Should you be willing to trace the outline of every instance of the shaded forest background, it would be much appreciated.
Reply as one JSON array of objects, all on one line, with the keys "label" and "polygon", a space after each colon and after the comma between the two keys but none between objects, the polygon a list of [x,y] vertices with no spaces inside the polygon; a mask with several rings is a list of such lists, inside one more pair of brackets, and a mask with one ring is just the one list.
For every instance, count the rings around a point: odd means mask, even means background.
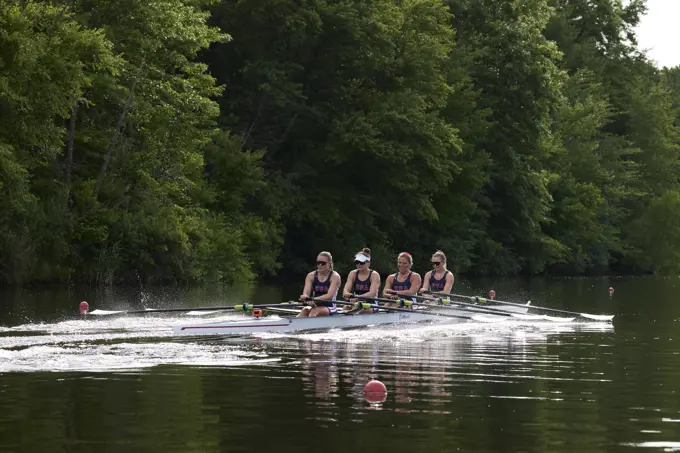
[{"label": "shaded forest background", "polygon": [[308,270],[319,250],[332,251],[337,266],[349,265],[358,248],[371,246],[375,269],[393,269],[397,251],[410,250],[421,268],[435,249],[445,250],[453,271],[477,275],[642,273],[670,274],[680,272],[680,68],[656,68],[637,47],[634,30],[646,8],[642,0],[397,0],[0,0],[0,281],[13,284],[78,281],[94,283],[233,280],[275,275],[293,275]]}]

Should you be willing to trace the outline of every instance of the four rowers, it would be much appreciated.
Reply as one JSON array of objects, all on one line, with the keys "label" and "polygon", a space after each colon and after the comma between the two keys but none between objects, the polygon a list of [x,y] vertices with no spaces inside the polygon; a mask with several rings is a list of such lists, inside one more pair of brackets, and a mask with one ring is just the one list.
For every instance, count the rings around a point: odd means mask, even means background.
[{"label": "four rowers", "polygon": [[[439,249],[431,257],[432,270],[427,272],[424,279],[416,272],[412,271],[413,259],[409,253],[403,252],[398,255],[397,264],[397,273],[387,276],[383,296],[392,299],[416,296],[419,292],[426,293],[450,293],[454,282],[454,276],[446,267],[446,255]],[[337,313],[335,301],[342,277],[333,269],[333,261],[330,252],[322,251],[317,257],[316,265],[318,269],[307,274],[303,292],[299,299],[310,304],[301,310],[299,317],[312,316],[328,316]],[[349,272],[342,296],[349,301],[365,300],[371,304],[371,308],[360,310],[362,314],[375,313],[378,309],[377,301],[371,299],[378,297],[381,280],[378,272],[370,269],[371,259],[371,250],[365,247],[355,255],[354,263],[357,268]],[[386,303],[385,307],[393,307],[397,304]],[[352,306],[346,306],[348,310]]]}]

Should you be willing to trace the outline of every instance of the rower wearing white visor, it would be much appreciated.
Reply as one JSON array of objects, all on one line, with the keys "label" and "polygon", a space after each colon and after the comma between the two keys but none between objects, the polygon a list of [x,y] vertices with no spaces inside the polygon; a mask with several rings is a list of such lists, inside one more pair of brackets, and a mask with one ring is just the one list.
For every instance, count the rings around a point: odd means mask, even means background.
[{"label": "rower wearing white visor", "polygon": [[[354,263],[357,269],[350,271],[344,288],[343,295],[345,299],[352,301],[358,300],[351,296],[360,295],[370,299],[378,296],[381,280],[379,273],[370,268],[371,256],[371,252],[369,248],[364,248],[355,255]],[[377,302],[361,298],[360,301],[365,301],[371,304],[372,308],[359,311],[362,314],[367,314],[377,312],[378,308]],[[345,309],[351,309],[351,306],[346,306]]]}]

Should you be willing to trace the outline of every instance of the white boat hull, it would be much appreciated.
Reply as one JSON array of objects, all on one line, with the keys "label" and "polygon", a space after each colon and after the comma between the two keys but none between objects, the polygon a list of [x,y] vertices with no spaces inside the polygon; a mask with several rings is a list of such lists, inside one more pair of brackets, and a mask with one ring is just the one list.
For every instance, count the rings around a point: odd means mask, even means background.
[{"label": "white boat hull", "polygon": [[[262,332],[288,332],[323,329],[359,327],[377,325],[405,323],[459,323],[467,321],[466,317],[474,316],[475,319],[490,322],[508,318],[490,313],[479,313],[464,307],[452,308],[441,308],[433,307],[434,312],[438,311],[446,316],[434,316],[429,309],[430,314],[420,313],[418,309],[409,312],[401,311],[382,312],[374,314],[352,314],[348,315],[340,313],[334,316],[312,317],[288,317],[268,316],[257,318],[206,323],[177,325],[173,327],[173,335],[184,336],[223,335],[235,335]],[[508,307],[502,307],[503,311],[514,313],[526,313],[527,308]],[[457,318],[445,315],[462,316]]]},{"label": "white boat hull", "polygon": [[174,335],[190,336],[203,335],[231,335],[261,332],[287,332],[322,329],[358,327],[387,324],[418,322],[446,322],[453,323],[466,321],[466,319],[447,317],[440,317],[414,312],[410,313],[402,312],[391,312],[371,314],[358,314],[348,315],[340,314],[332,316],[314,317],[280,317],[270,316],[240,320],[186,325],[178,325],[173,327]]}]

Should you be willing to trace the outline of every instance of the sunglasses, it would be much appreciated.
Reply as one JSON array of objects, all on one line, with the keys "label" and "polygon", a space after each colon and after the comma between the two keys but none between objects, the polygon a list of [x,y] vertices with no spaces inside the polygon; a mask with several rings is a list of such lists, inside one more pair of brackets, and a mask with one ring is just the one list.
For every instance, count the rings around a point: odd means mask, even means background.
[{"label": "sunglasses", "polygon": [[431,262],[432,266],[434,266],[435,267],[440,265],[442,263],[440,262]]},{"label": "sunglasses", "polygon": [[326,261],[317,261],[316,264],[318,266],[323,266],[329,263]]},{"label": "sunglasses", "polygon": [[355,265],[359,265],[367,263],[365,262],[367,261],[362,261],[356,260],[354,262]]}]

